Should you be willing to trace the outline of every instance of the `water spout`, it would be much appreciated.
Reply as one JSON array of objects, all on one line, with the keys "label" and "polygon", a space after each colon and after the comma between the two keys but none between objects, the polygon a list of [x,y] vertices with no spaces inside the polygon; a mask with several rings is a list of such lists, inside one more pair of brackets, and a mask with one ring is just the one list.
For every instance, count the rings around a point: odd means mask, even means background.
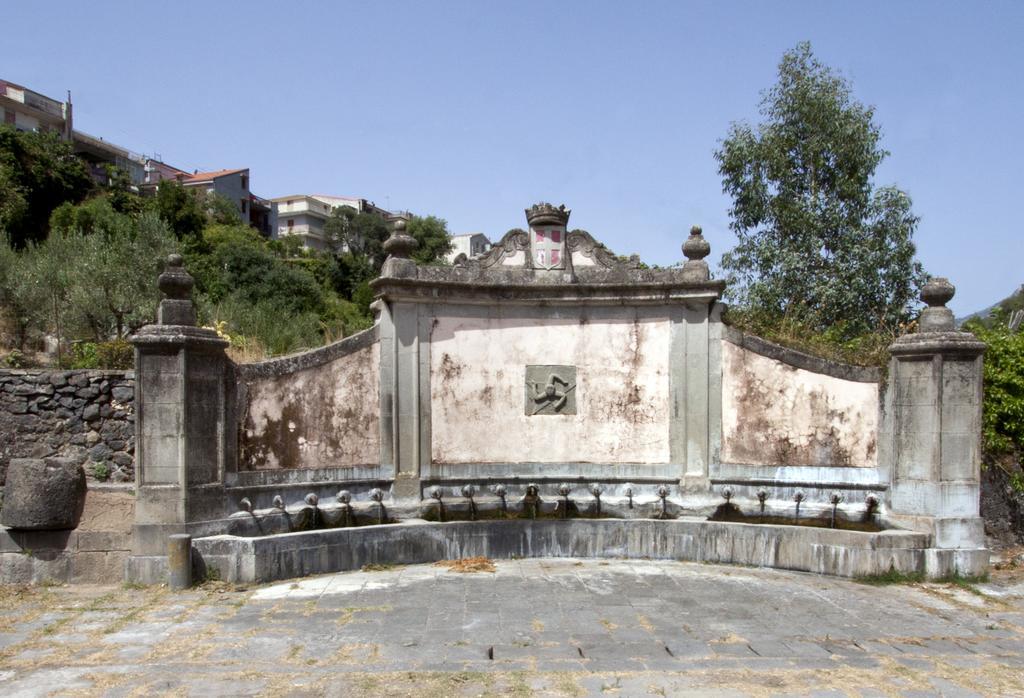
[{"label": "water spout", "polygon": [[436,500],[438,505],[438,516],[440,522],[446,522],[446,517],[445,507],[442,500],[443,494],[442,488],[437,486],[432,486],[428,491],[429,496]]},{"label": "water spout", "polygon": [[796,504],[795,520],[798,524],[800,515],[800,505],[804,499],[804,495],[802,491],[797,491],[793,498]]},{"label": "water spout", "polygon": [[836,528],[837,505],[842,502],[843,498],[841,494],[835,491],[830,497],[830,503],[832,504],[831,521],[831,528]]},{"label": "water spout", "polygon": [[284,510],[285,506],[282,498],[280,495],[276,495],[272,501],[272,506],[277,509]]},{"label": "water spout", "polygon": [[350,504],[351,498],[350,492],[346,490],[341,490],[336,494],[337,501],[343,506],[343,516],[342,527],[351,527],[353,524],[352,508]]},{"label": "water spout", "polygon": [[877,512],[879,505],[879,499],[875,494],[871,493],[866,495],[865,502],[866,509],[865,514],[865,520],[870,522]]},{"label": "water spout", "polygon": [[657,493],[661,501],[659,519],[669,519],[667,511],[667,497],[669,493],[669,488],[663,484],[658,487]]},{"label": "water spout", "polygon": [[314,529],[319,527],[320,512],[318,506],[318,496],[314,493],[308,493],[304,499],[305,503],[313,508],[313,527]]},{"label": "water spout", "polygon": [[529,518],[536,519],[538,514],[539,486],[532,483],[527,485],[526,490],[526,494],[524,498],[524,506],[529,513]]},{"label": "water spout", "polygon": [[505,485],[499,484],[494,486],[492,491],[500,499],[500,510],[503,518],[507,515],[507,504],[506,500],[507,492]]},{"label": "water spout", "polygon": [[759,502],[759,506],[760,518],[763,521],[765,509],[765,505],[768,493],[764,488],[758,490],[757,494],[757,498]]},{"label": "water spout", "polygon": [[252,514],[252,504],[249,498],[245,497],[240,500],[239,504],[240,510]]},{"label": "water spout", "polygon": [[475,502],[473,498],[475,493],[475,486],[468,484],[462,487],[461,492],[464,497],[469,500],[470,510],[470,521],[477,521],[477,510]]},{"label": "water spout", "polygon": [[370,492],[370,498],[378,504],[378,524],[384,524],[386,521],[386,514],[385,507],[383,502],[384,494],[382,490],[378,488],[373,488]]},{"label": "water spout", "polygon": [[727,505],[729,504],[733,495],[733,491],[730,487],[726,487],[722,489],[721,493]]},{"label": "water spout", "polygon": [[628,503],[628,507],[631,511],[633,508],[633,499],[634,493],[632,484],[627,484],[625,488],[625,493],[627,497]]},{"label": "water spout", "polygon": [[570,502],[569,497],[571,490],[570,484],[564,483],[559,485],[558,490],[559,493],[563,498],[561,510],[561,518],[566,519],[568,518]]},{"label": "water spout", "polygon": [[590,491],[596,502],[596,516],[601,518],[601,495],[603,492],[603,487],[599,484],[595,483],[590,486]]}]

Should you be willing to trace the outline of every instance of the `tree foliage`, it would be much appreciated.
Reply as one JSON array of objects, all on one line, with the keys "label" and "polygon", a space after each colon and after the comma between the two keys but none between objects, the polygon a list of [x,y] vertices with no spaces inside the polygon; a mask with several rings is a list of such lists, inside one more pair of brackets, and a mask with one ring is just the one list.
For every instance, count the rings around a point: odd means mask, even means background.
[{"label": "tree foliage", "polygon": [[5,230],[13,247],[19,249],[30,243],[45,240],[49,231],[49,219],[53,210],[66,201],[76,203],[83,200],[95,187],[86,164],[75,155],[71,145],[52,132],[20,132],[8,125],[0,125],[0,230]]},{"label": "tree foliage", "polygon": [[337,206],[332,211],[331,216],[325,224],[324,231],[331,243],[340,254],[347,254],[367,262],[375,275],[379,272],[386,258],[383,246],[391,231],[390,227],[381,216],[368,212],[360,212],[350,206]]},{"label": "tree foliage", "polygon": [[83,238],[80,258],[74,267],[75,281],[72,302],[78,315],[98,342],[112,337],[122,339],[154,318],[160,296],[156,282],[167,256],[178,248],[177,241],[166,224],[150,211],[135,218],[123,216],[108,223]]},{"label": "tree foliage", "polygon": [[413,216],[407,225],[407,233],[417,240],[418,244],[412,255],[413,260],[420,264],[435,264],[444,263],[445,257],[452,249],[452,240],[447,228],[447,221],[433,216]]},{"label": "tree foliage", "polygon": [[49,224],[51,230],[74,230],[87,235],[97,231],[107,230],[117,226],[129,219],[126,215],[117,211],[108,196],[97,196],[78,204],[65,202],[56,208],[51,214]]},{"label": "tree foliage", "polygon": [[158,185],[153,206],[154,211],[170,226],[172,231],[179,240],[198,239],[202,237],[202,231],[207,222],[207,214],[195,192],[187,189],[177,181],[165,180]]},{"label": "tree foliage", "polygon": [[880,129],[873,121],[874,111],[853,99],[849,83],[817,60],[807,42],[786,53],[778,68],[778,83],[764,94],[760,109],[763,120],[755,130],[745,123],[734,123],[715,154],[725,193],[732,197],[731,226],[739,240],[737,246],[722,257],[722,266],[731,278],[731,298],[748,309],[801,322],[817,330],[839,326],[841,336],[850,337],[877,330],[892,330],[907,319],[925,277],[911,239],[919,219],[912,213],[910,196],[892,186],[874,187],[874,171],[888,154],[880,145]]},{"label": "tree foliage", "polygon": [[984,363],[983,436],[986,449],[992,455],[1016,451],[1024,454],[1024,332],[1009,330],[1005,311],[999,309],[986,321],[976,319],[965,323],[965,327],[988,345]]},{"label": "tree foliage", "polygon": [[[152,321],[159,296],[156,279],[166,256],[176,248],[176,241],[164,223],[150,212],[136,218],[106,210],[103,219],[92,220],[88,232],[73,225],[57,225],[43,243],[29,245],[18,257],[16,277],[11,285],[16,304],[24,309],[32,323],[54,336],[61,342],[65,339],[88,336],[96,341],[123,338],[146,322]],[[72,212],[67,216],[71,222],[81,217]]]}]

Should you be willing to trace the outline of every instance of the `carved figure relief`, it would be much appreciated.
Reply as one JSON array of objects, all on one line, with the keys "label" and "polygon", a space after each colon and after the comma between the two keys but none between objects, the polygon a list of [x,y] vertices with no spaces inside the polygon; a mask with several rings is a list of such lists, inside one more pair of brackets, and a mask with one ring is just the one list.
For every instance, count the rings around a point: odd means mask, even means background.
[{"label": "carved figure relief", "polygon": [[526,369],[525,400],[524,412],[527,416],[546,415],[577,415],[576,389],[576,366],[528,365]]}]

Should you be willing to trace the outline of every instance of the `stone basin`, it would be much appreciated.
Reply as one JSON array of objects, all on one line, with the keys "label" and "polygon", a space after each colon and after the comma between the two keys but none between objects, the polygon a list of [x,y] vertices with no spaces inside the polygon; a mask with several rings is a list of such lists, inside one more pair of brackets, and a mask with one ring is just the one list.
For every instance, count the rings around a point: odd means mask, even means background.
[{"label": "stone basin", "polygon": [[763,525],[709,520],[692,516],[668,520],[644,519],[592,519],[429,522],[410,519],[397,524],[313,530],[256,537],[221,535],[198,538],[192,542],[196,579],[215,575],[228,582],[259,583],[310,575],[360,569],[367,564],[417,564],[476,556],[504,559],[552,557],[666,559],[777,568],[856,578],[894,571],[908,575],[924,572],[931,536],[898,529],[867,532],[784,525]]}]

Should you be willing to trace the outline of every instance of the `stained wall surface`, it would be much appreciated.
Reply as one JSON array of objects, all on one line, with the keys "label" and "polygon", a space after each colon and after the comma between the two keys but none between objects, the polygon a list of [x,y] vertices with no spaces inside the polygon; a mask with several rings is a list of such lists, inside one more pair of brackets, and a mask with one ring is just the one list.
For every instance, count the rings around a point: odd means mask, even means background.
[{"label": "stained wall surface", "polygon": [[[549,318],[440,317],[434,323],[430,345],[432,462],[436,463],[667,463],[669,459],[669,358],[670,324],[667,317],[640,315],[636,309],[624,309],[616,315],[589,321],[586,315],[569,319]],[[525,408],[525,367],[529,365],[564,365],[577,367],[577,415],[527,415]]]},{"label": "stained wall surface", "polygon": [[378,464],[380,459],[379,344],[375,343],[324,364],[277,376],[248,379],[246,386],[247,397],[240,439],[240,470],[291,468],[337,467]]},{"label": "stained wall surface", "polygon": [[848,380],[792,366],[780,360],[764,356],[728,341],[722,341],[723,394],[722,399],[722,439],[721,458],[723,462],[744,464],[873,467],[877,465],[877,449],[879,406],[879,387],[877,383]]}]

